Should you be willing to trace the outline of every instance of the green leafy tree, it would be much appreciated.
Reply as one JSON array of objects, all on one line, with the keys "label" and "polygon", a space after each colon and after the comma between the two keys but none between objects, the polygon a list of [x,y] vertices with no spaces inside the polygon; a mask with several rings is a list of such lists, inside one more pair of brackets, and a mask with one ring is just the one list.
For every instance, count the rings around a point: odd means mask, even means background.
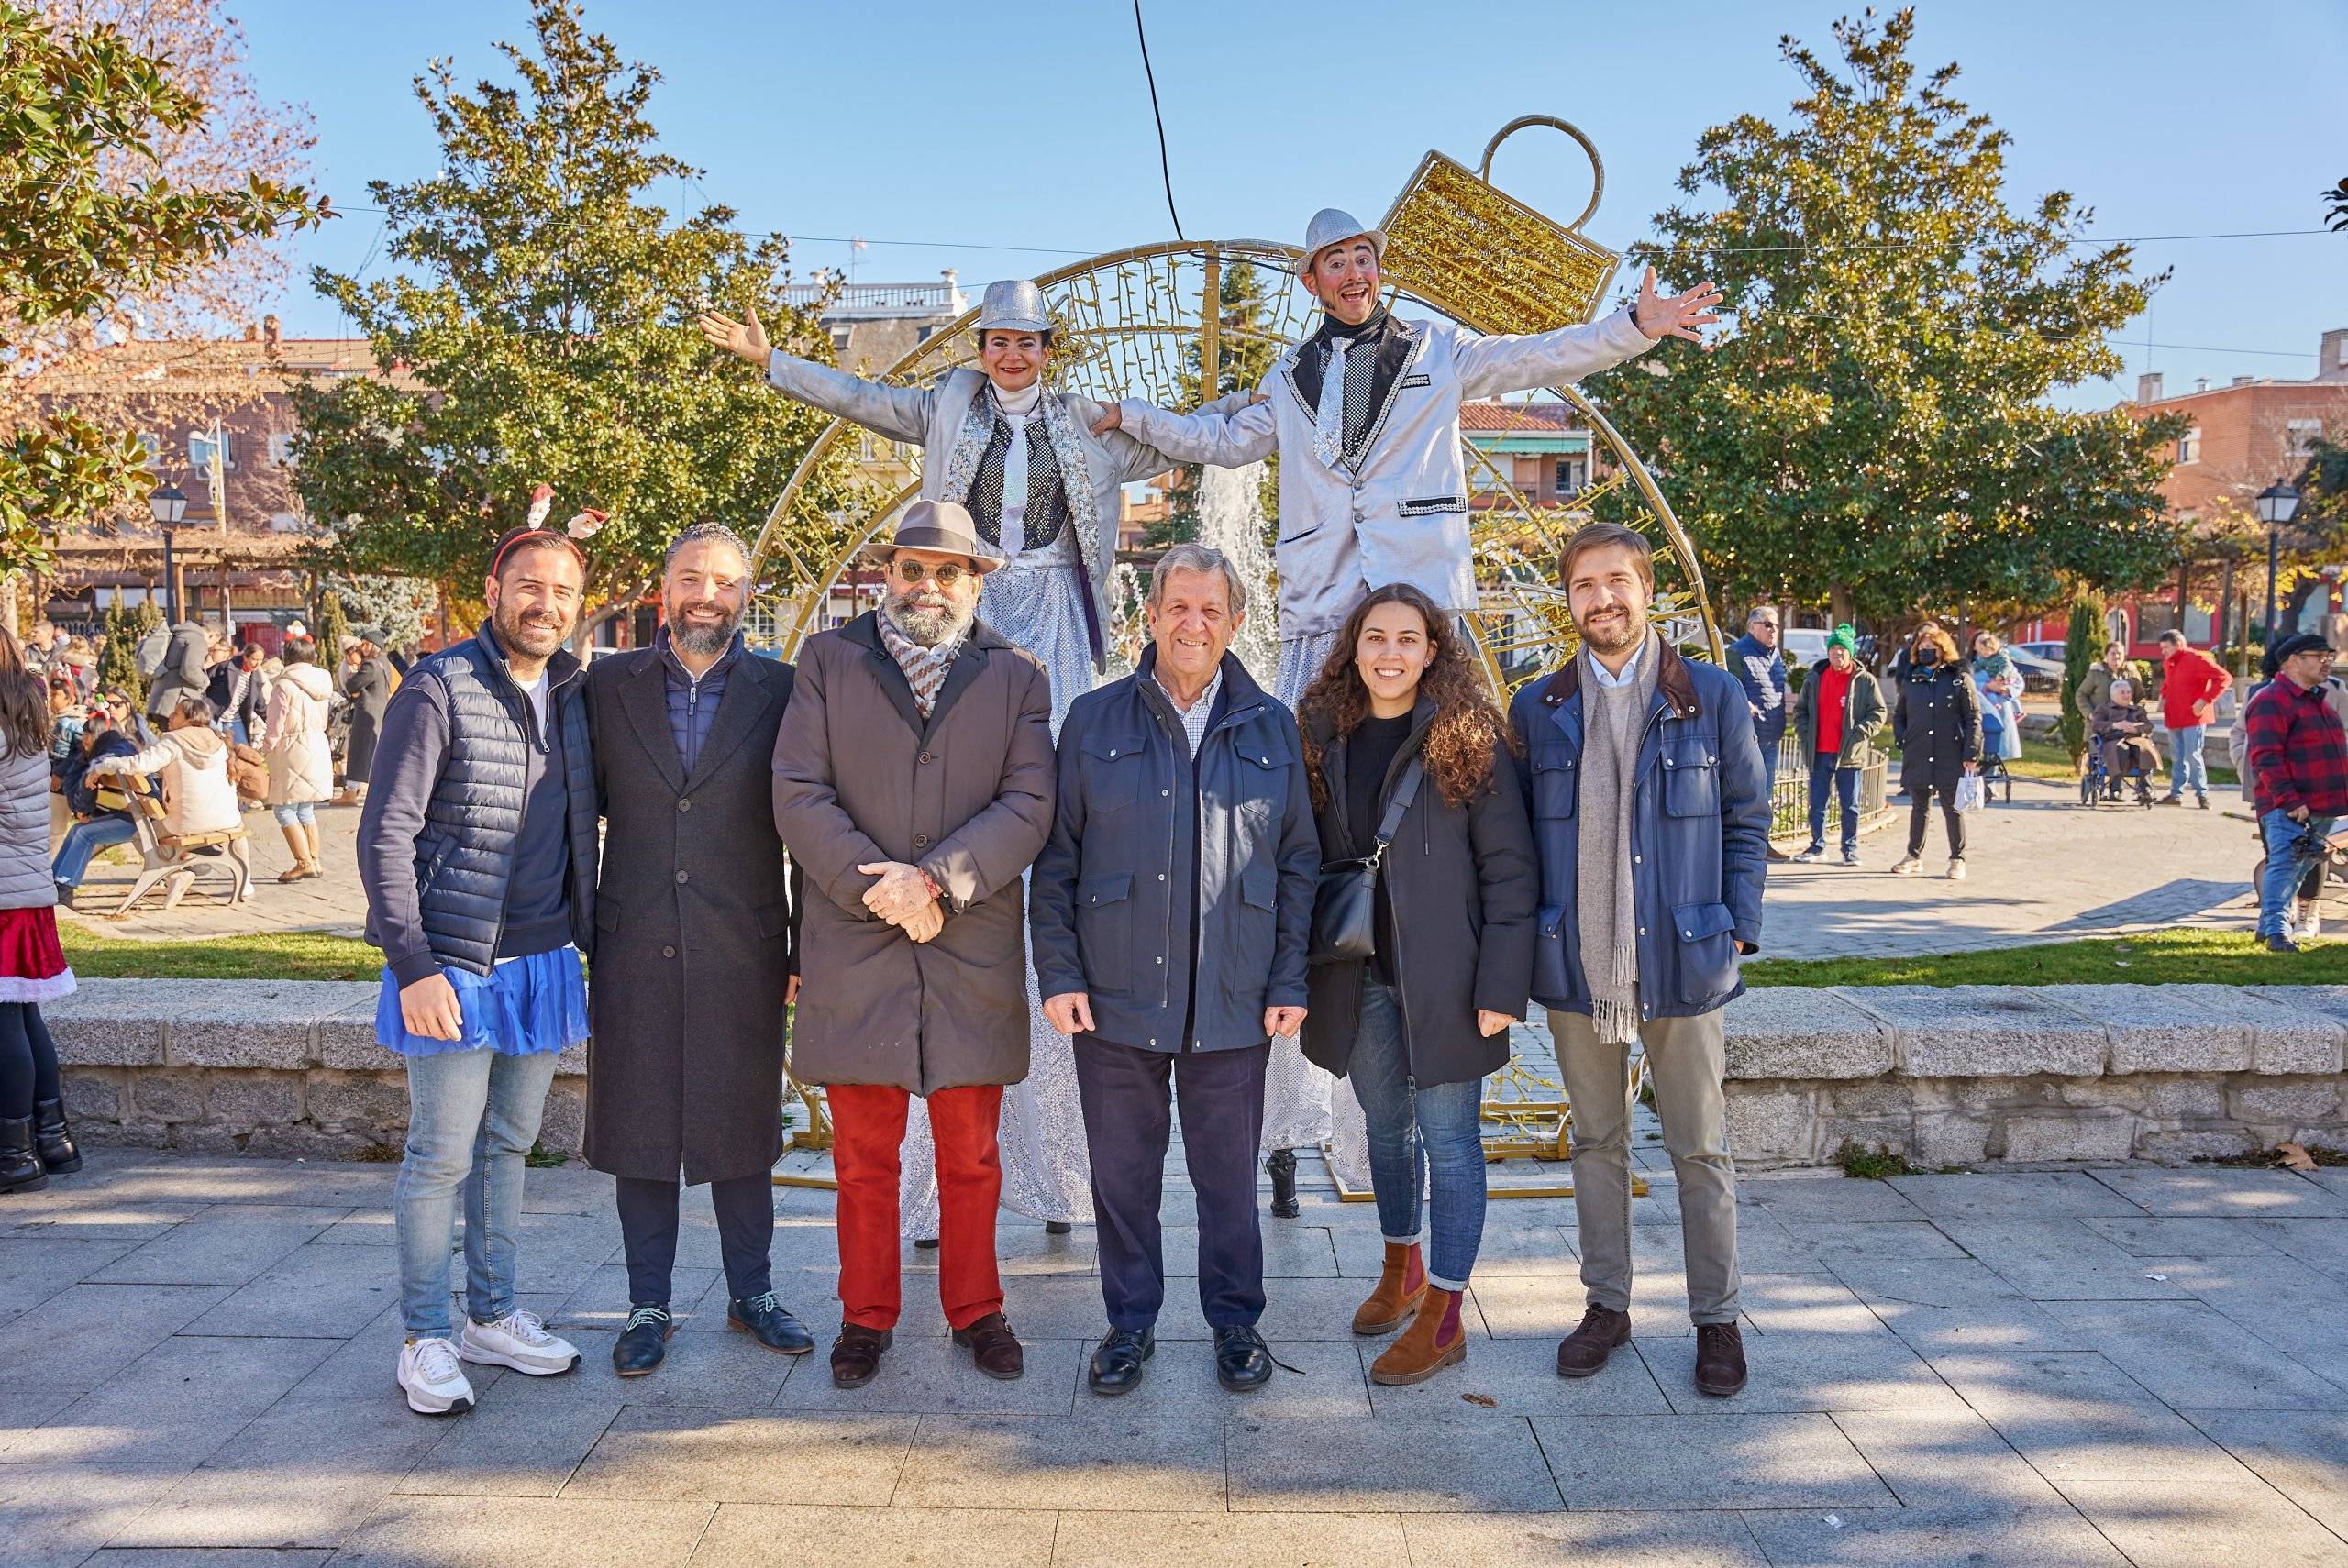
[{"label": "green leafy tree", "polygon": [[345,637],[349,635],[349,622],[339,591],[328,587],[322,594],[316,630],[318,652],[316,660],[331,671],[338,669]]},{"label": "green leafy tree", "polygon": [[45,565],[54,555],[45,532],[144,496],[152,482],[134,434],[39,401],[39,370],[87,346],[100,320],[129,295],[158,290],[207,269],[241,243],[314,225],[330,215],[327,201],[303,187],[255,175],[212,184],[177,180],[161,165],[157,145],[199,125],[208,111],[204,99],[173,78],[169,61],[143,52],[111,26],[67,32],[28,8],[0,4],[0,308],[7,319],[0,337],[14,384],[0,392],[0,570]]},{"label": "green leafy tree", "polygon": [[[1215,387],[1204,389],[1201,348],[1194,339],[1183,348],[1180,390],[1188,409],[1243,389],[1257,387],[1279,357],[1282,346],[1269,328],[1270,300],[1261,274],[1254,265],[1241,260],[1223,267],[1218,291],[1220,326]],[[1156,547],[1195,539],[1198,533],[1198,465],[1184,465],[1181,478],[1170,488],[1168,520],[1151,526],[1145,542]],[[1265,512],[1276,533],[1278,456],[1268,458],[1261,489]]]},{"label": "green leafy tree", "polygon": [[384,629],[387,649],[422,639],[437,607],[438,595],[432,584],[416,578],[378,575],[334,579],[333,590],[340,611],[361,625],[371,624]]},{"label": "green leafy tree", "polygon": [[1734,319],[1710,354],[1669,347],[1605,382],[1606,409],[1634,446],[1667,468],[1667,487],[1729,602],[1794,596],[1892,626],[1928,608],[2054,604],[2079,584],[2115,590],[2151,584],[2179,558],[2180,530],[2157,491],[2176,422],[2058,409],[2048,394],[2121,370],[2107,336],[2143,310],[2153,280],[2137,276],[2130,247],[2082,243],[2092,213],[2059,191],[2023,207],[2008,204],[2005,134],[1953,95],[1955,64],[1922,75],[1909,59],[1913,13],[1838,21],[1832,61],[1787,38],[1780,48],[1807,89],[1783,125],[1750,114],[1704,132],[1678,185],[1693,200],[1656,215],[1656,241],[1635,253],[1674,281],[1715,278]]},{"label": "green leafy tree", "polygon": [[164,624],[161,610],[150,600],[127,608],[117,602],[105,613],[103,628],[104,642],[99,653],[96,683],[97,691],[121,690],[142,709],[147,696],[147,680],[138,669],[136,654],[139,642]]},{"label": "green leafy tree", "polygon": [[[371,282],[318,269],[315,284],[361,325],[386,375],[296,389],[300,480],[310,515],[335,520],[323,563],[335,572],[423,577],[461,600],[476,599],[497,535],[522,523],[537,483],[554,488],[555,521],[592,507],[610,519],[588,542],[591,601],[631,600],[655,580],[667,538],[692,521],[715,517],[750,534],[826,418],[767,389],[755,375],[716,363],[692,324],[700,307],[758,308],[777,339],[827,343],[811,315],[782,304],[783,239],[746,240],[728,208],[712,205],[677,220],[651,198],[698,179],[699,171],[660,152],[647,109],[659,73],[626,62],[568,0],[534,0],[535,50],[500,44],[519,86],[484,81],[462,92],[448,61],[435,61],[415,87],[442,148],[438,173],[414,183],[371,182],[399,275]],[[820,485],[806,512],[823,514],[831,491]]]},{"label": "green leafy tree", "polygon": [[2086,717],[2077,711],[2076,696],[2088,670],[2100,660],[2104,645],[2108,638],[2101,600],[2084,595],[2073,601],[2069,612],[2060,696],[2059,731],[2075,768],[2082,765],[2088,743]]}]

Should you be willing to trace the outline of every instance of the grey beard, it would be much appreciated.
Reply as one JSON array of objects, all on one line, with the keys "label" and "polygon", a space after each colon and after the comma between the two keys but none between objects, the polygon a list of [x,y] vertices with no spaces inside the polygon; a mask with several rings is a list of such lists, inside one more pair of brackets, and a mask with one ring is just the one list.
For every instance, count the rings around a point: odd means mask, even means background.
[{"label": "grey beard", "polygon": [[741,617],[737,615],[729,616],[722,624],[713,626],[699,626],[676,614],[668,618],[668,627],[672,644],[681,650],[696,657],[714,657],[725,649],[738,627]]},{"label": "grey beard", "polygon": [[958,638],[975,617],[975,607],[933,610],[912,605],[909,595],[890,598],[883,610],[898,631],[917,646],[932,649]]}]

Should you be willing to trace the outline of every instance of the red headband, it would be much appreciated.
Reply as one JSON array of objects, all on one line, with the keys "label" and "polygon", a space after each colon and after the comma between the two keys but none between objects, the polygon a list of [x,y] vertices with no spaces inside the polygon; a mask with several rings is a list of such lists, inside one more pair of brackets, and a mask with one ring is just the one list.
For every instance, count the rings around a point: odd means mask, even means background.
[{"label": "red headband", "polygon": [[546,527],[534,527],[515,532],[499,548],[493,558],[489,575],[493,578],[498,575],[504,559],[517,546],[528,545],[535,547],[544,541],[557,544],[570,549],[583,569],[587,564],[583,550],[576,542],[566,535]]}]

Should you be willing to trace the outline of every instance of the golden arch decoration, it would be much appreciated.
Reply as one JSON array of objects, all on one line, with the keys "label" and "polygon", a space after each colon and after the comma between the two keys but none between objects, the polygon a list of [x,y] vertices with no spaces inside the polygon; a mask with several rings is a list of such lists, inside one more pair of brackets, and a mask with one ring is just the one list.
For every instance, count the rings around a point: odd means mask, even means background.
[{"label": "golden arch decoration", "polygon": [[[1429,151],[1386,215],[1390,296],[1487,333],[1534,332],[1591,320],[1622,258],[1580,232],[1603,195],[1603,166],[1589,138],[1564,119],[1534,114],[1502,126],[1474,171],[1438,151]],[[1146,244],[1086,259],[1036,276],[1057,326],[1051,385],[1106,403],[1135,396],[1179,409],[1198,403],[1197,387],[1213,387],[1225,358],[1251,345],[1280,349],[1310,331],[1317,310],[1296,279],[1301,250],[1278,241],[1241,239]],[[1607,498],[1656,541],[1660,582],[1653,617],[1673,642],[1718,660],[1723,652],[1696,552],[1648,465],[1577,386],[1552,388],[1610,454],[1615,472],[1557,504],[1533,500],[1483,451],[1467,444],[1479,602],[1468,624],[1496,690],[1504,692],[1560,665],[1577,646],[1553,565],[1566,536]],[[780,492],[756,538],[751,574],[771,619],[773,652],[789,660],[816,630],[858,553],[918,491],[919,449],[897,449],[912,482],[882,483],[869,477],[844,516],[815,513],[813,479],[865,433],[837,418],[821,432]],[[1589,156],[1595,179],[1589,203],[1573,224],[1560,225],[1490,183],[1492,157],[1510,136],[1534,126],[1562,131]],[[1512,1062],[1493,1078],[1485,1109],[1488,1156],[1562,1158],[1567,1147],[1569,1117],[1560,1086]],[[876,379],[891,385],[925,386],[975,359],[975,308],[938,329]],[[1261,318],[1249,325],[1227,319],[1216,306],[1227,274],[1252,267],[1265,284]],[[790,1148],[830,1146],[819,1095],[802,1088],[812,1127],[793,1133]],[[1549,1196],[1570,1188],[1494,1188],[1494,1195]],[[787,1184],[831,1186],[828,1177],[781,1176]]]}]

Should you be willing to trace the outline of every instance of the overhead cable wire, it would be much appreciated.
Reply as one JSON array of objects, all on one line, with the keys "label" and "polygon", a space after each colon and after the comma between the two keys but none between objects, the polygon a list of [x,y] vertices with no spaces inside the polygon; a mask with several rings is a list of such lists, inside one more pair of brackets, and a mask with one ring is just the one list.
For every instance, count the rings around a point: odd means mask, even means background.
[{"label": "overhead cable wire", "polygon": [[1171,182],[1166,135],[1143,25],[1140,0],[1134,0],[1133,9],[1137,40],[1150,95],[1160,155],[1162,179],[1170,218],[1179,239],[1187,240],[1176,209]]}]

